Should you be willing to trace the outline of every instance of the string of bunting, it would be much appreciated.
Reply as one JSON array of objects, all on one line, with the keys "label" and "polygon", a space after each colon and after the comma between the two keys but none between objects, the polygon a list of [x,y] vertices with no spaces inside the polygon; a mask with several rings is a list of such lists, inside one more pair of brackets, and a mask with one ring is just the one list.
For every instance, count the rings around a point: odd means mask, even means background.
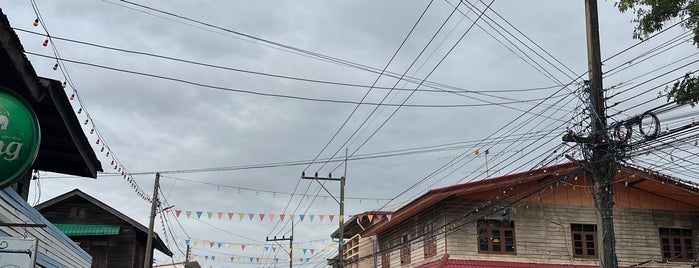
[{"label": "string of bunting", "polygon": [[[185,244],[189,246],[206,248],[208,247],[213,249],[215,248],[224,249],[228,248],[236,250],[239,249],[242,251],[245,251],[245,249],[252,250],[268,252],[271,250],[272,252],[276,252],[277,250],[289,252],[289,248],[283,248],[275,246],[264,245],[256,244],[252,244],[232,243],[190,239],[185,239]],[[294,247],[294,253],[302,253],[305,255],[310,253],[312,255],[319,250],[315,248],[302,248]],[[326,251],[332,248],[337,248],[337,243],[332,243],[334,244],[326,245],[322,251]]]},{"label": "string of bunting", "polygon": [[[233,221],[235,219],[242,221],[246,219],[249,221],[258,220],[262,223],[267,218],[270,222],[274,222],[276,218],[278,221],[291,220],[298,218],[301,223],[306,219],[311,222],[318,218],[317,222],[323,222],[327,217],[327,222],[333,222],[336,216],[331,214],[301,214],[297,215],[291,214],[259,213],[224,212],[202,211],[192,211],[188,210],[184,211],[180,210],[166,210],[165,213],[172,213],[177,218],[183,217],[189,219],[194,219],[225,220]],[[384,219],[384,216],[389,222],[391,219],[393,214],[370,214],[365,213],[361,214],[356,214],[357,218],[362,222],[365,217],[370,223],[375,220],[380,221]]]},{"label": "string of bunting", "polygon": [[[133,177],[127,170],[124,164],[120,162],[106,142],[103,136],[95,124],[92,118],[81,99],[75,86],[66,70],[65,66],[60,57],[57,48],[51,45],[56,62],[51,69],[57,72],[59,69],[63,77],[62,87],[67,91],[71,92],[69,99],[72,102],[77,100],[77,105],[72,105],[74,109],[77,108],[76,113],[79,120],[83,122],[83,128],[85,132],[90,133],[88,139],[93,140],[96,147],[99,148],[99,155],[103,155],[110,164],[112,169],[121,175],[122,179],[129,184],[139,198],[151,203],[152,199],[136,182]],[[33,23],[34,28],[41,25],[46,34],[46,38],[41,45],[48,48],[53,42],[52,38],[42,20],[39,13],[36,11],[37,7],[35,7],[35,12],[37,17]]]},{"label": "string of bunting", "polygon": [[[238,256],[234,256],[226,257],[218,255],[200,255],[192,254],[190,259],[193,259],[203,261],[233,262],[236,263],[278,263],[282,260],[286,260],[286,262],[292,261],[288,258],[264,258],[256,257]],[[326,261],[323,258],[319,257],[314,257],[312,258],[308,257],[306,258],[294,258],[292,263],[322,263]]]}]

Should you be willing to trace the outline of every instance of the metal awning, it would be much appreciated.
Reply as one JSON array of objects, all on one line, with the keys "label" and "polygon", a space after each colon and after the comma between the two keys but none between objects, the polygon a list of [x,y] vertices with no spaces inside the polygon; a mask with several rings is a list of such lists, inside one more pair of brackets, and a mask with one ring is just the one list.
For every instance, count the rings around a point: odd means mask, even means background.
[{"label": "metal awning", "polygon": [[67,236],[96,236],[115,235],[119,235],[120,226],[106,225],[84,224],[54,224],[57,228]]}]

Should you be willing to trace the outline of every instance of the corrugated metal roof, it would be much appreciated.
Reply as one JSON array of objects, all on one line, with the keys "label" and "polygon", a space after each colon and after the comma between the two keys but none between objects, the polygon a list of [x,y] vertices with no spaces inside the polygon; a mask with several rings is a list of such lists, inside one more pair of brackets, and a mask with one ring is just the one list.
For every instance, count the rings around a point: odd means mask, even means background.
[{"label": "corrugated metal roof", "polygon": [[119,235],[120,226],[106,225],[84,224],[53,224],[67,236],[93,236],[114,235]]},{"label": "corrugated metal roof", "polygon": [[[445,268],[586,268],[597,267],[599,266],[586,265],[564,264],[535,263],[512,262],[500,261],[490,261],[468,260],[450,260],[452,259],[446,261],[442,267]],[[440,261],[436,261],[419,266],[418,268],[436,268],[440,267]]]}]

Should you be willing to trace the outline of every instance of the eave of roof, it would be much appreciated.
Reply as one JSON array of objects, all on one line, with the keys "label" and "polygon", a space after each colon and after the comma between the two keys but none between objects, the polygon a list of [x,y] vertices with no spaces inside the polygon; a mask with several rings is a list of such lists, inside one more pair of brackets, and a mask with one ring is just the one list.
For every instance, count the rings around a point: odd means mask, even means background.
[{"label": "eave of roof", "polygon": [[588,265],[566,264],[537,263],[507,262],[509,261],[492,261],[470,260],[464,260],[450,259],[445,261],[439,260],[418,266],[418,268],[494,268],[586,268],[599,267],[597,266]]},{"label": "eave of roof", "polygon": [[[368,228],[362,235],[372,235],[380,233],[415,215],[424,209],[448,198],[456,196],[457,197],[472,196],[476,193],[505,189],[514,183],[536,183],[546,181],[553,181],[565,175],[578,174],[582,177],[587,177],[577,163],[570,162],[553,166],[545,167],[529,171],[511,174],[503,176],[434,189],[413,200],[393,213],[391,221],[385,220]],[[628,180],[628,186],[637,188],[678,202],[696,206],[699,202],[699,188],[682,181],[658,173],[631,167],[621,166],[616,175]]]},{"label": "eave of roof", "polygon": [[34,69],[24,53],[24,49],[6,17],[0,8],[0,84],[16,92],[29,102],[36,113],[39,120],[41,132],[41,148],[33,166],[34,169],[86,177],[96,178],[98,171],[102,171],[101,164],[84,133],[80,124],[59,81],[38,77]]}]

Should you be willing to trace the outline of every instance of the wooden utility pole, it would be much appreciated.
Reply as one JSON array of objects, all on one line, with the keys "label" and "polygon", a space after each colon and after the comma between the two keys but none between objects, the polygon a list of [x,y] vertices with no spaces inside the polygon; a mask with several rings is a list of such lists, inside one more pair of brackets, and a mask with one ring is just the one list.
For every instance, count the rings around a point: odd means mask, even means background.
[{"label": "wooden utility pole", "polygon": [[152,244],[152,240],[154,232],[153,227],[154,229],[154,222],[156,214],[156,210],[158,206],[158,190],[159,186],[160,172],[156,173],[154,186],[153,197],[151,201],[151,209],[149,227],[147,237],[146,249],[146,253],[144,263],[144,268],[151,268],[153,262],[152,257],[153,251]]},{"label": "wooden utility pole", "polygon": [[613,180],[614,174],[613,146],[608,137],[607,130],[606,112],[602,76],[597,0],[586,0],[585,4],[589,73],[590,105],[590,115],[592,132],[589,141],[592,148],[592,157],[588,167],[590,179],[592,180],[594,201],[597,214],[598,252],[601,268],[618,268],[616,254],[613,221]]}]

